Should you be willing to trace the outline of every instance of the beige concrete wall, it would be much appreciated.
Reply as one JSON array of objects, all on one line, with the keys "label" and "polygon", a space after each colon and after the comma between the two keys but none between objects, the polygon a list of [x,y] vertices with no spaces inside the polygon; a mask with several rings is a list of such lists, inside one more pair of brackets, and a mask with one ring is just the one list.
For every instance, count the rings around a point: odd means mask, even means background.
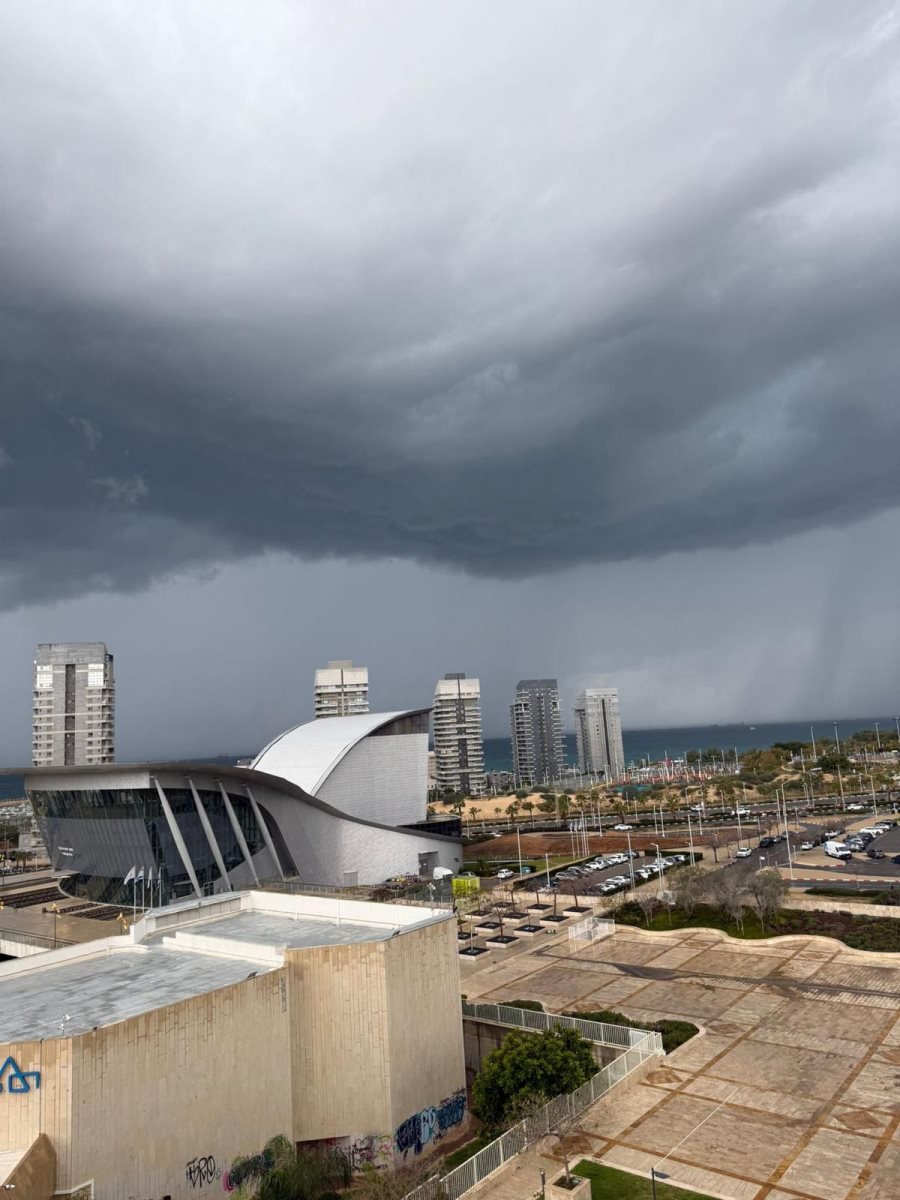
[{"label": "beige concrete wall", "polygon": [[223,1195],[222,1173],[236,1156],[258,1151],[273,1134],[290,1132],[290,1066],[286,994],[280,969],[73,1039],[71,1133],[47,1129],[59,1153],[59,1189],[70,1189],[95,1178],[97,1200],[171,1195],[174,1199]]},{"label": "beige concrete wall", "polygon": [[70,1136],[70,1080],[72,1044],[70,1039],[50,1040],[0,1044],[0,1066],[11,1055],[21,1072],[40,1072],[40,1086],[33,1080],[29,1080],[29,1092],[10,1092],[10,1072],[6,1069],[1,1080],[3,1090],[0,1094],[0,1150],[15,1150],[30,1147],[43,1133],[47,1133],[56,1149],[61,1142],[67,1143]]},{"label": "beige concrete wall", "polygon": [[422,1149],[434,1141],[441,1105],[465,1088],[465,1079],[455,921],[450,920],[401,934],[384,942],[288,951],[286,962],[289,981],[293,1080],[294,1140],[303,1141],[339,1138],[382,1163],[396,1148],[396,1131],[408,1119],[422,1117],[418,1128],[429,1135],[421,1144]]},{"label": "beige concrete wall", "polygon": [[4,1187],[15,1190],[16,1200],[50,1200],[56,1189],[56,1154],[50,1141],[43,1133],[32,1145],[16,1167],[3,1182]]},{"label": "beige concrete wall", "polygon": [[[391,1108],[396,1151],[408,1157],[429,1149],[445,1135],[462,1129],[457,1117],[465,1108],[465,1069],[456,922],[452,918],[387,942],[388,1037],[390,1042]],[[416,1138],[415,1121],[420,1127]]]},{"label": "beige concrete wall", "polygon": [[303,1141],[388,1131],[390,1116],[384,956],[384,943],[377,942],[286,951],[285,964],[289,990],[290,1029],[293,1081],[294,1140]]}]

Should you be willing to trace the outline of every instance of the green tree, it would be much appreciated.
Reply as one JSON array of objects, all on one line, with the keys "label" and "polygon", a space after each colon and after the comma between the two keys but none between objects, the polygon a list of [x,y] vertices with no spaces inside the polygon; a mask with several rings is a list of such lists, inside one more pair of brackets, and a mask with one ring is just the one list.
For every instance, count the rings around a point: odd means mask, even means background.
[{"label": "green tree", "polygon": [[766,920],[774,917],[782,907],[789,891],[789,885],[777,869],[764,869],[755,873],[749,883],[749,890],[759,917],[761,928],[765,930]]},{"label": "green tree", "polygon": [[258,1200],[318,1200],[323,1194],[348,1185],[352,1175],[349,1159],[338,1150],[297,1153],[288,1137],[279,1135],[270,1139],[260,1153],[236,1159],[229,1169],[229,1177],[242,1197],[254,1197]]},{"label": "green tree", "polygon": [[597,1070],[591,1045],[574,1030],[558,1026],[540,1033],[510,1032],[498,1049],[487,1056],[475,1080],[472,1095],[472,1110],[490,1130],[497,1130],[507,1124],[534,1101],[544,1102],[564,1092],[571,1092],[588,1080]]},{"label": "green tree", "polygon": [[669,886],[674,895],[676,905],[687,917],[691,916],[705,895],[706,889],[706,879],[704,870],[697,866],[686,866],[672,875]]}]

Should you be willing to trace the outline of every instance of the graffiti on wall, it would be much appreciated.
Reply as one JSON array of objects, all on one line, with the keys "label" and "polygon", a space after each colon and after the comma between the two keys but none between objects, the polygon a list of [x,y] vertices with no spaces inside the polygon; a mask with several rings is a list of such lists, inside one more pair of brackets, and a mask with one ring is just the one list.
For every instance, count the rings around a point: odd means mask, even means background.
[{"label": "graffiti on wall", "polygon": [[460,1089],[437,1105],[426,1108],[406,1119],[396,1130],[394,1140],[398,1152],[405,1158],[411,1150],[416,1155],[420,1154],[425,1146],[444,1137],[448,1130],[462,1123],[465,1115],[466,1094],[464,1089]]},{"label": "graffiti on wall", "polygon": [[221,1174],[223,1191],[229,1193],[237,1189],[246,1180],[260,1176],[273,1169],[275,1165],[275,1157],[271,1150],[267,1148],[257,1154],[241,1158],[239,1162]]},{"label": "graffiti on wall", "polygon": [[351,1166],[354,1171],[359,1171],[366,1167],[382,1168],[393,1164],[394,1153],[393,1149],[394,1143],[393,1139],[390,1135],[373,1134],[351,1139],[345,1150]]},{"label": "graffiti on wall", "polygon": [[27,1093],[32,1090],[39,1090],[41,1077],[40,1072],[36,1071],[23,1072],[12,1056],[8,1056],[0,1068],[0,1094],[4,1091],[15,1094]]},{"label": "graffiti on wall", "polygon": [[217,1166],[214,1156],[207,1155],[202,1157],[195,1157],[186,1164],[185,1171],[185,1176],[192,1188],[203,1187],[222,1177],[222,1171]]}]

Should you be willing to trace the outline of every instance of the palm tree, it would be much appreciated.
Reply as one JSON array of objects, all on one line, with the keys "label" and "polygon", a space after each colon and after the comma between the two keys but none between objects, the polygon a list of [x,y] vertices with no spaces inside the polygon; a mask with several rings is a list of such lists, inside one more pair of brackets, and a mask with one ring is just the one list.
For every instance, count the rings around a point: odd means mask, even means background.
[{"label": "palm tree", "polygon": [[229,1169],[229,1178],[241,1197],[254,1197],[258,1200],[317,1200],[324,1193],[349,1185],[352,1173],[348,1157],[339,1151],[331,1150],[298,1154],[287,1137],[279,1134],[268,1141],[260,1154],[237,1158]]},{"label": "palm tree", "polygon": [[469,807],[468,812],[470,820],[470,824],[474,822],[478,817],[478,811],[477,806],[473,805]]},{"label": "palm tree", "polygon": [[532,800],[526,800],[522,802],[522,809],[531,816],[531,821],[533,827],[534,825],[534,816],[535,806]]}]

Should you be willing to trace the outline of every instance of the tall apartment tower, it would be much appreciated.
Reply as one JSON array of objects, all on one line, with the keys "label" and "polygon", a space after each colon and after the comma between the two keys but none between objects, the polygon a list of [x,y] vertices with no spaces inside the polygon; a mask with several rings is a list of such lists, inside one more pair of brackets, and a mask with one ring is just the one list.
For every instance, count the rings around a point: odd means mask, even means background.
[{"label": "tall apartment tower", "polygon": [[478,679],[467,679],[465,673],[448,673],[437,683],[434,695],[433,724],[437,788],[443,792],[456,792],[475,797],[483,796],[485,791],[484,755],[480,699],[480,683]]},{"label": "tall apartment tower", "polygon": [[579,768],[584,773],[601,773],[609,780],[621,777],[624,772],[624,755],[619,706],[618,690],[614,688],[587,688],[579,695],[574,707],[576,740]]},{"label": "tall apartment tower", "polygon": [[315,717],[320,718],[357,715],[369,713],[368,688],[368,669],[363,667],[354,667],[350,660],[336,660],[329,662],[326,668],[317,669],[315,675]]},{"label": "tall apartment tower", "polygon": [[62,643],[38,644],[34,661],[32,761],[35,767],[105,764],[115,762],[115,691],[113,658],[103,642],[70,644]]},{"label": "tall apartment tower", "polygon": [[513,766],[517,782],[528,781],[535,785],[547,784],[562,777],[566,764],[557,679],[533,679],[519,681],[510,713]]}]

